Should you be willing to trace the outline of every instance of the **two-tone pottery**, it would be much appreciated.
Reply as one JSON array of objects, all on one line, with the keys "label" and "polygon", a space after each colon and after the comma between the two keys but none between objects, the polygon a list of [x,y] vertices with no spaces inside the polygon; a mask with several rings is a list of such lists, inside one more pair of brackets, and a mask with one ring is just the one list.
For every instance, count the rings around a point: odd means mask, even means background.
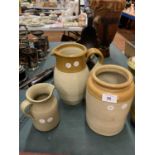
[{"label": "two-tone pottery", "polygon": [[86,120],[89,127],[95,132],[102,135],[106,136],[110,136],[118,134],[124,127],[125,122],[131,106],[134,98],[134,83],[132,74],[125,68],[120,66],[114,65],[103,65],[93,70],[88,79],[87,85],[86,96]]},{"label": "two-tone pottery", "polygon": [[55,86],[59,93],[62,100],[67,104],[71,105],[75,105],[81,102],[85,95],[86,83],[88,78],[89,72],[86,62],[89,57],[94,54],[98,55],[99,56],[99,60],[97,64],[98,65],[103,63],[103,56],[101,52],[97,49],[93,48],[88,50],[87,49],[86,47],[80,44],[76,43],[66,43],[58,46],[52,50],[52,56],[53,54],[56,58],[56,63],[54,71],[54,82]]}]

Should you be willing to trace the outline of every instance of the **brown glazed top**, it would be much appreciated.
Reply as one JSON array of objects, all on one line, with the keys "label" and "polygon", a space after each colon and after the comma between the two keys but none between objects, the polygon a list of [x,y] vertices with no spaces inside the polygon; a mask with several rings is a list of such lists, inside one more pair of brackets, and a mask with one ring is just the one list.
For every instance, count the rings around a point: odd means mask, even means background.
[{"label": "brown glazed top", "polygon": [[60,71],[68,73],[75,73],[83,70],[86,66],[86,60],[87,48],[84,46],[80,44],[76,43],[66,43],[58,46],[52,50],[52,55],[53,53],[56,57],[56,66]]},{"label": "brown glazed top", "polygon": [[[98,67],[95,69],[93,71],[89,76],[87,83],[87,89],[90,94],[100,100],[102,100],[102,96],[103,94],[107,94],[116,95],[117,97],[117,102],[121,102],[126,101],[130,99],[134,96],[134,86],[133,77],[131,73],[126,69],[123,67],[115,65],[103,65],[99,67]],[[105,80],[101,80],[99,77],[100,74],[103,74],[104,76],[104,72],[106,76],[106,73],[110,75],[112,72],[112,74],[114,73],[120,75],[120,77],[115,81],[119,81],[119,78],[122,76],[124,79],[124,81],[116,83],[114,83],[108,82],[108,81],[110,78],[114,80],[116,79],[112,76],[107,78],[107,81]]]}]

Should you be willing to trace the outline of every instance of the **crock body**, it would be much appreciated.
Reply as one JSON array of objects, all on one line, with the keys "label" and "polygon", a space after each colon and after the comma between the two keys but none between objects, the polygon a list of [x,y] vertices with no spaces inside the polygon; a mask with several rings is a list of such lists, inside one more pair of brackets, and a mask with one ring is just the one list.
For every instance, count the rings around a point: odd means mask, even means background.
[{"label": "crock body", "polygon": [[[123,88],[123,84],[109,84],[110,85],[115,87],[108,87],[108,83],[107,81],[106,85],[102,84],[104,85],[98,83],[92,76],[96,74],[90,74],[89,78],[88,78],[86,94],[86,120],[88,124],[89,127],[95,132],[102,135],[106,136],[110,136],[118,134],[123,128],[133,100],[134,96],[134,84],[132,80],[132,78],[130,78],[130,82],[125,86]],[[96,69],[94,72],[100,69],[101,69],[101,73],[102,75],[102,71],[106,70],[108,74],[103,76],[102,81],[104,78],[107,79],[112,82],[114,81],[119,83],[118,81],[119,77],[115,81],[115,77],[110,73],[111,68],[116,74],[119,69],[119,73],[125,74],[127,82],[128,80],[128,75],[132,76],[130,72],[123,68],[122,72],[122,67],[121,67],[114,65],[105,65]],[[117,87],[120,85],[122,85],[122,87]]]}]

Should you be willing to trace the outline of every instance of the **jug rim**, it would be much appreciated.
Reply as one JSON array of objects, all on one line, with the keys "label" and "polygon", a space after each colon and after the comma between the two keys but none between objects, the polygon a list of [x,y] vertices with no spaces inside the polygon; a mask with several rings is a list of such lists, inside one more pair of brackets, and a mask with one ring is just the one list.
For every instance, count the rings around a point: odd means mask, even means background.
[{"label": "jug rim", "polygon": [[[110,64],[106,65],[100,66],[95,69],[94,70],[92,74],[93,79],[99,84],[106,87],[111,88],[118,89],[122,88],[127,87],[131,84],[133,80],[133,76],[132,75],[127,69],[123,67],[118,65],[113,65]],[[107,72],[111,72],[118,73],[126,78],[126,81],[121,83],[115,84],[114,84],[107,82],[104,81],[99,79],[97,76],[98,75],[101,73],[105,72],[103,73]]]},{"label": "jug rim", "polygon": [[[51,98],[51,97],[53,93],[54,87],[55,89],[54,85],[47,83],[40,83],[36,84],[32,86],[29,88],[28,89],[26,92],[26,98],[31,102],[36,103],[40,103],[46,101]],[[35,90],[37,87],[39,89],[40,86],[46,86],[50,89],[50,93],[49,91],[47,98],[46,96],[44,99],[36,100],[31,97],[30,98],[31,91],[32,93],[34,89]]]},{"label": "jug rim", "polygon": [[[83,45],[78,43],[72,42],[68,43],[64,43],[59,45],[52,49],[52,54],[56,54],[54,55],[59,56],[67,58],[73,58],[82,56],[86,54],[87,52],[87,48]],[[79,54],[71,55],[65,55],[60,52],[60,49],[65,48],[67,47],[74,47],[82,49],[80,53]]]}]

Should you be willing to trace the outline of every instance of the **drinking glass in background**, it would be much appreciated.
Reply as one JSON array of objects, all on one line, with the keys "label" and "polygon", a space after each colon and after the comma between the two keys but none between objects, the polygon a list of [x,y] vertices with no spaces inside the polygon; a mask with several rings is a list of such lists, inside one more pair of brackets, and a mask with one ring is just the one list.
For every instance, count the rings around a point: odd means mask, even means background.
[{"label": "drinking glass in background", "polygon": [[29,47],[27,43],[20,43],[19,46],[19,64],[24,66],[26,69],[28,66],[28,59],[26,54],[25,53],[27,48]]},{"label": "drinking glass in background", "polygon": [[27,66],[26,67],[30,69],[34,70],[38,68],[38,53],[37,49],[28,47],[29,48],[25,48],[22,52],[22,53],[24,56],[26,63]]},{"label": "drinking glass in background", "polygon": [[34,47],[36,48],[38,52],[38,57],[40,63],[41,61],[46,59],[44,58],[46,57],[49,46],[48,37],[46,36],[41,36],[40,38],[36,39],[34,43]]}]

